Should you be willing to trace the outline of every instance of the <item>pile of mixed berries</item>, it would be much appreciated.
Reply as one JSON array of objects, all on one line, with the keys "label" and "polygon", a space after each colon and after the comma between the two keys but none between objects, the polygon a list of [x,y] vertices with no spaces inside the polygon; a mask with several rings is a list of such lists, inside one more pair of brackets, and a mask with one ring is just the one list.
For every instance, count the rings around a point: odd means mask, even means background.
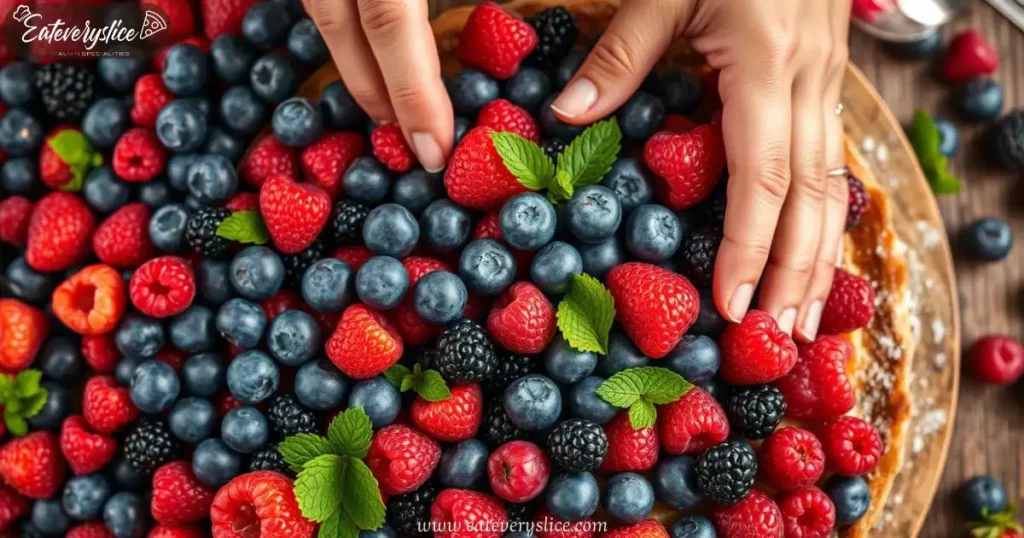
[{"label": "pile of mixed berries", "polygon": [[[725,157],[712,74],[677,70],[656,71],[615,115],[588,127],[566,125],[547,106],[585,57],[574,16],[557,6],[524,21],[487,2],[472,11],[457,49],[463,70],[445,81],[456,112],[457,146],[443,174],[421,169],[396,125],[372,125],[339,81],[312,99],[295,95],[298,83],[328,58],[324,43],[297,1],[202,0],[200,17],[187,2],[164,1],[173,32],[181,41],[149,60],[131,57],[46,63],[11,61],[0,72],[2,298],[0,302],[0,479],[0,533],[5,536],[274,538],[279,537],[525,537],[823,538],[863,517],[872,501],[867,479],[883,452],[882,437],[869,422],[849,415],[857,400],[846,368],[853,348],[840,334],[864,327],[874,315],[874,291],[868,281],[839,269],[816,341],[798,344],[765,313],[754,310],[732,325],[719,317],[709,293],[725,208]],[[860,182],[851,177],[851,228],[870,204]]]}]

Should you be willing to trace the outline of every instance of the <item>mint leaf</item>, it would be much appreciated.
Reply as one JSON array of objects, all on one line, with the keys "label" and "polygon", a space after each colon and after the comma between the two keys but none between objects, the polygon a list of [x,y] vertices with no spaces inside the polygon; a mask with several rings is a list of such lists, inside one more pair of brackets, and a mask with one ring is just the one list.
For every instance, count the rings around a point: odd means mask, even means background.
[{"label": "mint leaf", "polygon": [[370,445],[373,431],[370,418],[362,407],[352,407],[341,413],[330,423],[328,430],[328,438],[336,453],[356,458],[364,458]]},{"label": "mint leaf", "polygon": [[629,409],[631,425],[635,428],[651,427],[656,419],[656,405],[664,405],[676,401],[690,390],[694,386],[677,373],[666,368],[645,366],[627,369],[615,374],[601,384],[596,391],[597,395],[612,406]]},{"label": "mint leaf", "polygon": [[359,528],[365,530],[374,530],[380,528],[385,522],[385,507],[380,492],[378,482],[366,464],[361,460],[353,458],[345,458],[342,468],[344,490],[347,494],[342,508],[344,515],[349,519]]},{"label": "mint leaf", "polygon": [[452,396],[450,390],[442,376],[435,370],[429,369],[421,373],[417,382],[416,389],[417,394],[425,400],[431,402],[435,402],[447,399]]},{"label": "mint leaf", "polygon": [[921,165],[931,188],[935,194],[954,194],[962,191],[962,182],[947,170],[948,160],[945,156],[939,155],[926,161],[922,160]]},{"label": "mint leaf", "polygon": [[40,412],[47,402],[48,398],[48,391],[40,387],[39,391],[24,399],[23,408],[20,415],[25,418],[31,418]]},{"label": "mint leaf", "polygon": [[19,373],[13,378],[0,374],[0,403],[4,407],[3,420],[13,435],[19,437],[25,435],[28,429],[27,420],[40,412],[47,402],[48,396],[48,391],[40,385],[42,374],[38,369],[28,369]]},{"label": "mint leaf", "polygon": [[613,118],[593,124],[585,130],[571,142],[559,156],[557,166],[557,173],[565,172],[572,179],[571,184],[576,187],[581,187],[598,183],[611,168],[618,156],[621,146],[622,134],[618,125],[617,119]]},{"label": "mint leaf", "polygon": [[333,453],[333,448],[327,439],[317,435],[308,433],[300,433],[289,437],[278,444],[277,449],[286,463],[296,472],[301,471],[304,465],[311,460],[321,456]]},{"label": "mint leaf", "polygon": [[494,146],[508,171],[513,174],[522,185],[528,189],[536,191],[541,189],[548,188],[555,173],[555,165],[539,146],[533,142],[517,134],[508,132],[492,132],[491,136]]},{"label": "mint leaf", "polygon": [[573,275],[569,291],[559,305],[557,313],[557,324],[564,338],[570,346],[580,351],[607,353],[609,333],[616,314],[613,298],[606,288],[595,278],[587,274]]},{"label": "mint leaf", "polygon": [[14,389],[17,394],[24,396],[29,396],[39,391],[42,374],[41,370],[29,369],[19,372],[14,381]]},{"label": "mint leaf", "polygon": [[86,137],[79,129],[64,129],[47,142],[50,149],[63,161],[70,171],[72,179],[58,188],[66,192],[76,192],[81,190],[83,185],[85,176],[91,168],[102,164],[102,156],[94,150]]},{"label": "mint leaf", "polygon": [[924,109],[917,109],[913,117],[910,129],[907,134],[910,141],[920,161],[930,160],[935,157],[941,156],[939,149],[941,138],[939,131],[932,117]]},{"label": "mint leaf", "polygon": [[396,388],[400,389],[403,381],[406,377],[412,374],[412,372],[407,366],[396,364],[386,370],[383,374],[386,379]]},{"label": "mint leaf", "polygon": [[644,400],[639,400],[629,408],[629,417],[631,426],[635,429],[640,429],[652,427],[656,421],[657,412],[653,404]]},{"label": "mint leaf", "polygon": [[318,522],[325,521],[338,511],[343,501],[342,495],[345,484],[344,465],[350,458],[332,454],[328,454],[312,459],[306,463],[303,470],[299,472],[294,484],[294,491],[301,513],[308,519]]},{"label": "mint leaf", "polygon": [[9,432],[16,437],[22,437],[28,433],[28,425],[27,421],[16,413],[10,413],[5,410],[4,415],[4,421]]},{"label": "mint leaf", "polygon": [[337,510],[326,519],[320,523],[317,536],[319,538],[339,538],[341,530],[341,509]]},{"label": "mint leaf", "polygon": [[572,197],[574,190],[573,178],[567,171],[561,170],[556,173],[554,184],[550,190],[552,192],[556,195],[556,201],[567,201]]},{"label": "mint leaf", "polygon": [[234,213],[223,220],[216,230],[216,235],[240,243],[262,245],[269,241],[269,233],[261,216],[257,211],[240,211]]}]

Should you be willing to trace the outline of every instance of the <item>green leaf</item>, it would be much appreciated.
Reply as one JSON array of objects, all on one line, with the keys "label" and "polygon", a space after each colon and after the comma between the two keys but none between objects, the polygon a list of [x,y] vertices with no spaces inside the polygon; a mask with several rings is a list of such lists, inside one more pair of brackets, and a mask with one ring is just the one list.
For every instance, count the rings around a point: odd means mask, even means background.
[{"label": "green leaf", "polygon": [[[342,511],[340,511],[339,519],[338,538],[359,538],[360,534],[360,530],[350,518]],[[377,530],[375,529],[367,529],[370,530]]]},{"label": "green leaf", "polygon": [[533,142],[517,134],[508,132],[492,132],[491,136],[493,143],[505,166],[517,179],[526,188],[534,191],[549,188],[555,172],[555,165],[539,146]]},{"label": "green leaf", "polygon": [[566,170],[559,170],[556,174],[554,184],[550,192],[554,192],[556,202],[563,202],[568,200],[572,197],[574,190],[573,178]]},{"label": "green leaf", "polygon": [[400,389],[404,379],[413,373],[407,366],[396,364],[386,370],[383,374],[386,379],[396,388]]},{"label": "green leaf", "polygon": [[16,393],[22,396],[29,396],[37,392],[41,389],[40,384],[42,377],[42,371],[34,369],[28,369],[21,372],[17,375],[14,381],[14,389]]},{"label": "green leaf", "polygon": [[9,432],[16,437],[21,437],[27,434],[28,430],[28,422],[22,417],[14,413],[7,413],[5,410],[4,417],[4,421]]},{"label": "green leaf", "polygon": [[262,245],[267,243],[270,238],[264,222],[260,214],[256,211],[240,211],[234,213],[223,220],[216,230],[216,235],[240,243]]},{"label": "green leaf", "polygon": [[380,528],[385,522],[385,507],[380,492],[378,482],[366,464],[361,460],[353,458],[346,458],[342,467],[343,481],[346,494],[345,502],[342,506],[343,513],[359,528],[365,530],[374,530]]},{"label": "green leaf", "polygon": [[32,418],[40,412],[47,402],[48,398],[48,391],[41,387],[38,392],[35,393],[23,400],[24,406],[20,414],[25,418]]},{"label": "green leaf", "polygon": [[341,513],[340,506],[331,516],[321,522],[318,531],[317,538],[339,538],[341,530]]},{"label": "green leaf", "polygon": [[277,450],[291,469],[298,473],[308,461],[324,455],[332,454],[334,450],[331,444],[323,437],[308,433],[300,433],[289,437],[278,444]]},{"label": "green leaf", "polygon": [[619,128],[617,120],[613,118],[593,124],[585,130],[571,142],[559,156],[557,166],[557,172],[566,172],[572,179],[571,184],[577,188],[598,183],[611,168],[615,161],[621,148],[621,142],[622,134]]},{"label": "green leaf", "polygon": [[294,484],[294,491],[302,514],[308,519],[318,522],[325,521],[338,511],[343,501],[342,494],[345,484],[344,466],[349,458],[332,454],[328,454],[312,459],[306,463],[303,470],[299,472]]},{"label": "green leaf", "polygon": [[941,156],[939,149],[941,138],[939,130],[932,117],[924,109],[917,109],[913,117],[910,129],[907,134],[910,141],[920,161],[930,160],[935,157]]},{"label": "green leaf", "polygon": [[416,391],[419,396],[430,402],[435,402],[447,399],[451,397],[451,392],[444,379],[436,370],[428,369],[418,376]]},{"label": "green leaf", "polygon": [[607,353],[609,333],[616,314],[613,298],[606,288],[595,278],[587,274],[573,275],[569,291],[559,305],[557,313],[557,324],[563,336],[570,346],[580,351]]},{"label": "green leaf", "polygon": [[46,404],[48,397],[48,391],[40,385],[42,374],[39,370],[33,369],[21,371],[15,378],[0,374],[0,404],[4,405],[3,420],[12,434],[19,437],[26,434],[28,428],[26,420],[36,415]]},{"label": "green leaf", "polygon": [[350,408],[339,414],[330,424],[328,430],[328,439],[338,454],[357,458],[364,458],[370,445],[373,431],[371,421],[364,409],[360,406]]},{"label": "green leaf", "polygon": [[693,385],[677,373],[666,368],[645,366],[627,369],[617,373],[602,383],[596,391],[597,395],[612,406],[629,409],[631,423],[635,429],[652,426],[657,415],[655,405],[664,405],[676,401],[692,389]]},{"label": "green leaf", "polygon": [[922,160],[921,165],[931,188],[935,194],[955,194],[962,190],[962,182],[948,171],[948,159],[944,156],[939,155],[926,161]]},{"label": "green leaf", "polygon": [[76,129],[64,129],[48,141],[48,145],[67,166],[72,176],[71,181],[60,186],[60,190],[68,192],[76,192],[81,190],[87,173],[94,167],[102,164],[102,156],[95,152],[88,140],[82,132]]},{"label": "green leaf", "polygon": [[656,410],[653,404],[644,400],[639,400],[629,408],[629,415],[631,426],[635,429],[640,429],[652,427],[655,423],[657,414]]}]

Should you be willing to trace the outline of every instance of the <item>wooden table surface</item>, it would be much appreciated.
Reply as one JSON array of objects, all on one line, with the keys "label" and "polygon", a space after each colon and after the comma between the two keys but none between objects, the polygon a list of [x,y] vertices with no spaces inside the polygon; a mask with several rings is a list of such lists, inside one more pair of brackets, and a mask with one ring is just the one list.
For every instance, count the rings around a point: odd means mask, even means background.
[{"label": "wooden table surface", "polygon": [[[941,485],[920,537],[961,537],[964,523],[956,508],[955,490],[967,477],[986,472],[1003,480],[1016,504],[1024,504],[1024,382],[1012,388],[986,387],[968,378],[963,381],[955,432]],[[981,136],[985,127],[960,124],[962,141],[960,153],[952,160],[952,168],[965,183],[964,192],[938,199],[956,253],[956,235],[976,218],[995,215],[1010,221],[1019,243],[1024,243],[1024,181],[988,167]],[[963,341],[966,346],[985,333],[1006,333],[1024,339],[1024,245],[1019,246],[1003,263],[979,264],[955,257],[962,309]],[[903,61],[889,54],[881,43],[854,30],[851,40],[851,60],[862,69],[899,119],[907,122],[919,106],[939,115],[954,117],[948,105],[949,90],[936,75],[937,61]],[[976,0],[968,13],[946,29],[947,37],[964,28],[977,28],[996,45],[1003,60],[996,78],[1006,87],[1007,110],[1024,107],[1024,34],[982,1]],[[429,0],[432,16],[451,6],[476,2],[461,0]]]}]

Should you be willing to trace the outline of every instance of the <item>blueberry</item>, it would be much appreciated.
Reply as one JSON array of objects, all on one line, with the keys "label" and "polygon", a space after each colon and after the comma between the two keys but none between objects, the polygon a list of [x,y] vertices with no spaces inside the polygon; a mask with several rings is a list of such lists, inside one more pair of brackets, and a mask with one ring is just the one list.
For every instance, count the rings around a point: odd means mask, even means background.
[{"label": "blueberry", "polygon": [[238,253],[231,262],[230,279],[232,286],[241,296],[254,301],[267,299],[275,295],[280,289],[284,282],[285,270],[281,257],[272,249],[262,246],[250,246]]},{"label": "blueberry", "polygon": [[642,354],[630,338],[623,333],[617,331],[610,334],[608,346],[608,353],[598,357],[597,371],[598,375],[609,377],[623,370],[636,367],[647,366],[649,362],[649,358]]},{"label": "blueberry", "polygon": [[620,224],[622,217],[621,206],[615,194],[608,188],[597,185],[591,185],[578,190],[569,201],[566,206],[566,213],[568,220],[568,227],[571,234],[579,240],[588,244],[598,244],[614,236]]},{"label": "blueberry", "polygon": [[394,202],[404,207],[414,214],[419,214],[429,205],[443,195],[444,187],[439,174],[432,174],[420,169],[415,169],[399,177],[395,182],[392,191],[392,197]]},{"label": "blueberry", "polygon": [[667,112],[678,114],[688,114],[694,111],[700,104],[702,95],[702,87],[701,82],[687,72],[676,70],[671,70],[663,73],[659,76],[655,93],[662,101]]},{"label": "blueberry", "polygon": [[652,476],[655,496],[660,501],[676,510],[690,510],[702,499],[697,487],[697,480],[694,457],[683,455],[666,458],[662,458]]},{"label": "blueberry", "polygon": [[215,314],[209,309],[200,305],[193,305],[172,319],[169,324],[169,333],[171,341],[177,348],[188,353],[198,353],[210,349],[216,342]]},{"label": "blueberry", "polygon": [[364,222],[362,234],[365,245],[371,250],[378,254],[401,258],[405,257],[413,250],[420,236],[420,227],[413,215],[406,209],[398,204],[388,203],[379,206],[370,211]]},{"label": "blueberry", "polygon": [[205,55],[199,48],[193,45],[183,43],[171,46],[165,57],[162,79],[167,89],[179,96],[190,96],[202,93],[206,85],[207,71],[207,64]]},{"label": "blueberry", "polygon": [[171,189],[166,181],[160,180],[152,180],[138,186],[138,199],[152,210],[162,207],[172,202],[172,194]]},{"label": "blueberry", "polygon": [[370,418],[374,429],[378,429],[392,423],[397,417],[401,409],[401,396],[396,388],[382,376],[378,376],[355,383],[349,393],[347,407],[362,407]]},{"label": "blueberry", "polygon": [[935,118],[934,122],[939,134],[939,145],[938,149],[939,153],[947,157],[951,157],[958,151],[960,142],[958,130],[952,122],[942,118]]},{"label": "blueberry", "polygon": [[503,96],[511,102],[533,114],[537,113],[542,103],[551,92],[551,80],[543,71],[529,66],[521,69],[511,78],[506,81],[504,85]]},{"label": "blueberry", "polygon": [[980,79],[969,82],[957,89],[954,95],[954,101],[964,120],[979,122],[990,121],[999,116],[1004,106],[1004,89],[1000,83],[992,79]]},{"label": "blueberry", "polygon": [[288,146],[301,148],[310,145],[318,139],[323,131],[323,119],[318,106],[308,99],[300,97],[293,97],[281,103],[274,112],[271,121],[272,130],[281,143]]},{"label": "blueberry", "polygon": [[212,436],[218,419],[217,413],[214,405],[207,400],[200,398],[190,397],[179,400],[173,407],[168,416],[168,423],[170,431],[181,440],[190,444],[196,444]]},{"label": "blueberry", "polygon": [[262,128],[267,111],[264,104],[249,87],[244,85],[230,88],[221,98],[219,106],[219,111],[222,124],[233,133],[240,136],[249,136],[254,134]]},{"label": "blueberry", "polygon": [[35,159],[27,158],[9,158],[0,168],[0,184],[5,192],[11,195],[31,195],[41,189],[41,184]]},{"label": "blueberry", "polygon": [[639,142],[644,142],[660,128],[664,120],[666,109],[661,99],[642,90],[637,92],[619,108],[616,114],[623,136],[628,140]]},{"label": "blueberry", "polygon": [[233,163],[226,157],[219,155],[201,155],[189,167],[187,173],[187,184],[189,193],[206,206],[225,202],[234,195],[238,185],[238,178]]},{"label": "blueberry", "polygon": [[142,357],[122,357],[116,364],[114,368],[114,375],[116,380],[120,385],[127,386],[130,384],[132,376],[136,367],[140,364],[150,359]]},{"label": "blueberry", "polygon": [[500,212],[499,220],[504,240],[513,247],[524,250],[537,250],[549,243],[555,235],[557,217],[554,208],[546,198],[539,194],[530,192],[517,195],[509,199],[503,206]]},{"label": "blueberry", "polygon": [[887,43],[887,49],[895,56],[906,59],[922,59],[930,57],[934,55],[942,48],[943,38],[943,34],[940,27],[924,36],[912,41],[898,42]]},{"label": "blueberry", "polygon": [[147,478],[134,468],[128,460],[121,453],[107,466],[106,471],[110,479],[118,490],[127,491],[137,491],[149,485]]},{"label": "blueberry", "polygon": [[959,493],[962,509],[966,518],[972,521],[981,521],[987,515],[993,515],[1005,511],[1008,505],[1008,499],[1007,492],[1002,483],[992,476],[982,475],[967,480],[961,487]]},{"label": "blueberry", "polygon": [[372,157],[362,157],[353,161],[342,177],[342,185],[346,196],[356,201],[375,205],[387,196],[390,185],[390,178],[387,170],[378,160]]},{"label": "blueberry", "polygon": [[149,360],[138,365],[133,372],[130,384],[130,393],[132,401],[142,412],[151,414],[160,413],[169,408],[175,401],[180,391],[180,382],[173,368],[164,362],[156,360]]},{"label": "blueberry", "polygon": [[27,302],[40,304],[48,301],[53,290],[59,283],[52,274],[39,272],[29,266],[24,256],[20,256],[12,261],[6,268],[4,273],[7,280],[6,287],[12,295]]},{"label": "blueberry", "polygon": [[615,194],[619,201],[624,214],[629,214],[639,207],[650,202],[653,196],[653,180],[651,174],[641,162],[631,158],[622,158],[617,160],[601,183]]},{"label": "blueberry", "polygon": [[318,67],[329,59],[329,52],[324,41],[313,20],[307,17],[294,24],[287,35],[287,47],[290,54],[301,62],[311,66]]},{"label": "blueberry", "polygon": [[190,356],[184,363],[181,374],[182,382],[186,393],[196,396],[205,397],[211,397],[217,394],[225,385],[226,368],[223,360],[219,354],[210,352]]},{"label": "blueberry", "polygon": [[499,97],[500,89],[496,81],[482,72],[472,69],[463,69],[447,82],[447,90],[451,98],[455,114],[465,116],[474,117],[483,106]]},{"label": "blueberry", "polygon": [[457,275],[447,271],[434,271],[422,277],[416,284],[413,290],[413,303],[416,310],[423,318],[429,322],[439,324],[446,324],[460,319],[465,308],[468,298],[468,292],[465,285]]},{"label": "blueberry", "polygon": [[64,510],[60,500],[55,498],[48,500],[36,500],[33,504],[29,518],[32,524],[41,532],[45,535],[56,536],[63,536],[65,532],[70,528],[71,522],[67,514]]},{"label": "blueberry", "polygon": [[234,290],[230,282],[230,263],[225,260],[207,259],[202,261],[197,272],[197,285],[200,296],[209,304],[218,306],[234,296]]},{"label": "blueberry", "polygon": [[553,424],[561,416],[562,404],[561,394],[558,387],[551,379],[539,374],[530,374],[515,381],[507,387],[504,393],[503,405],[511,422],[520,428],[529,431],[541,430]]},{"label": "blueberry", "polygon": [[308,313],[297,310],[286,310],[273,319],[269,327],[267,337],[267,347],[270,354],[280,363],[287,366],[300,366],[309,361],[321,346],[320,328],[315,319]]},{"label": "blueberry", "polygon": [[375,530],[360,530],[358,538],[398,538],[398,536],[392,528],[384,524],[383,526]]},{"label": "blueberry", "polygon": [[146,358],[153,357],[163,347],[165,342],[164,327],[160,321],[137,313],[132,312],[125,315],[115,331],[115,344],[123,356],[134,358]]},{"label": "blueberry", "polygon": [[191,105],[208,119],[211,119],[212,107],[210,100],[207,96],[203,95],[203,96],[190,97],[179,99]]},{"label": "blueberry", "polygon": [[544,363],[545,369],[549,376],[557,382],[571,384],[591,374],[597,366],[597,354],[592,352],[582,352],[570,347],[561,334],[556,334],[555,338],[547,348],[544,355]]},{"label": "blueberry", "polygon": [[636,211],[632,213],[627,221],[625,231],[627,248],[634,257],[641,260],[656,263],[668,260],[675,254],[679,247],[682,239],[683,227],[675,213],[663,206],[655,204],[648,204],[639,207]]},{"label": "blueberry", "polygon": [[454,121],[454,139],[455,145],[458,145],[467,132],[473,127],[473,123],[465,117],[457,116]]},{"label": "blueberry", "polygon": [[564,88],[582,65],[587,56],[587,52],[580,50],[572,50],[560,61],[554,72],[554,81],[558,89]]},{"label": "blueberry", "polygon": [[725,327],[728,322],[722,317],[714,303],[713,296],[710,290],[701,290],[700,294],[700,308],[697,319],[692,327],[690,328],[689,333],[717,337]]},{"label": "blueberry", "polygon": [[446,487],[471,489],[480,484],[487,475],[487,466],[489,451],[484,443],[476,439],[468,439],[446,450],[442,457],[437,471],[439,481]]},{"label": "blueberry", "polygon": [[864,478],[859,476],[853,477],[846,477],[839,475],[833,475],[825,483],[822,488],[835,505],[836,513],[836,527],[843,527],[854,523],[863,517],[871,504],[871,492],[868,484]]},{"label": "blueberry", "polygon": [[578,250],[570,244],[559,241],[554,241],[543,247],[533,258],[530,269],[530,278],[541,290],[550,295],[558,295],[566,292],[571,281],[572,275],[583,273],[583,260]]},{"label": "blueberry", "polygon": [[209,438],[198,444],[192,456],[191,466],[194,474],[199,481],[211,488],[218,488],[226,484],[233,478],[242,473],[242,457],[236,452],[230,448],[221,439]]},{"label": "blueberry", "polygon": [[420,226],[423,238],[427,246],[437,252],[451,252],[459,250],[469,238],[471,227],[471,218],[467,210],[447,199],[440,199],[427,206],[420,219]]},{"label": "blueberry", "polygon": [[37,91],[34,83],[36,67],[33,63],[24,61],[15,61],[0,69],[0,98],[9,106],[13,107],[30,106],[33,102]]},{"label": "blueberry", "polygon": [[268,1],[264,1],[255,4],[246,12],[242,20],[241,32],[248,42],[262,50],[269,50],[284,40],[288,32],[291,21],[288,13],[282,5]]},{"label": "blueberry", "polygon": [[624,262],[625,256],[621,243],[617,238],[613,237],[600,243],[589,245],[581,245],[579,250],[583,264],[583,272],[602,280],[611,268]]},{"label": "blueberry", "polygon": [[394,308],[402,301],[409,286],[409,276],[403,264],[395,258],[388,256],[376,256],[369,259],[359,270],[356,275],[355,286],[356,293],[360,300],[372,308],[383,310]]},{"label": "blueberry", "polygon": [[108,214],[128,203],[131,193],[129,186],[115,175],[111,168],[107,166],[102,166],[91,171],[86,178],[83,188],[83,196],[89,207],[100,213]]},{"label": "blueberry", "polygon": [[259,344],[266,326],[266,315],[260,306],[244,299],[238,298],[233,298],[224,303],[217,312],[216,325],[219,332],[228,342],[242,349],[250,349]]},{"label": "blueberry", "polygon": [[348,388],[348,381],[333,364],[327,361],[319,361],[313,360],[302,366],[295,375],[294,390],[297,398],[303,405],[317,411],[326,411],[339,407],[346,397]]},{"label": "blueberry", "polygon": [[539,115],[540,122],[544,132],[549,136],[567,143],[571,142],[575,138],[583,131],[584,127],[576,125],[572,125],[564,122],[556,116],[551,106],[555,96],[551,96],[542,103]]},{"label": "blueberry", "polygon": [[247,145],[239,138],[216,126],[210,129],[204,148],[205,153],[213,155],[219,155],[228,159],[233,164],[239,164],[247,149]]},{"label": "blueberry", "polygon": [[14,157],[29,156],[38,152],[45,135],[43,128],[37,119],[22,109],[14,108],[7,111],[0,120],[0,148],[10,156]]},{"label": "blueberry", "polygon": [[974,258],[986,261],[998,261],[1004,259],[1012,249],[1014,242],[1013,233],[1008,223],[1000,218],[988,217],[977,220],[965,230],[964,237],[965,244]]},{"label": "blueberry", "polygon": [[696,515],[684,516],[674,522],[668,529],[671,538],[718,538],[713,524],[710,519],[704,516]]},{"label": "blueberry", "polygon": [[270,397],[277,389],[280,379],[278,367],[268,355],[258,350],[249,350],[235,357],[229,365],[226,374],[227,385],[231,395],[240,401],[247,404],[255,404],[263,401]]},{"label": "blueberry", "polygon": [[341,80],[336,80],[325,87],[321,93],[320,104],[322,113],[328,128],[335,130],[345,130],[357,128],[367,119],[365,113],[351,96]]},{"label": "blueberry", "polygon": [[83,370],[84,362],[78,342],[74,341],[70,338],[62,336],[50,337],[40,350],[36,359],[36,366],[50,379],[58,381],[69,381],[75,378]]},{"label": "blueberry", "polygon": [[131,93],[138,79],[149,71],[149,64],[144,58],[134,57],[102,57],[96,61],[97,73],[101,81],[111,90],[119,94]]},{"label": "blueberry", "polygon": [[600,424],[605,424],[617,415],[619,409],[612,406],[596,394],[596,389],[606,380],[596,376],[587,376],[575,383],[570,390],[568,400],[568,405],[571,416],[588,420]]},{"label": "blueberry", "polygon": [[497,241],[490,239],[478,239],[469,243],[460,255],[459,266],[459,275],[471,292],[489,296],[497,296],[512,283],[516,273],[516,260],[507,247]]},{"label": "blueberry", "polygon": [[603,493],[602,504],[606,514],[618,521],[629,524],[636,523],[647,518],[653,508],[655,497],[654,490],[649,481],[637,473],[627,472],[613,475],[607,482]]},{"label": "blueberry", "polygon": [[106,503],[103,510],[103,520],[107,530],[117,538],[143,538],[149,526],[148,515],[149,511],[148,504],[138,495],[128,492],[114,493]]},{"label": "blueberry", "polygon": [[83,117],[82,124],[82,131],[91,144],[101,149],[112,149],[121,136],[132,124],[128,108],[122,101],[112,98],[106,98],[97,101],[89,107]]},{"label": "blueberry", "polygon": [[687,334],[682,339],[669,353],[665,358],[666,366],[691,382],[699,382],[712,378],[718,371],[721,360],[719,348],[715,341],[707,336]]},{"label": "blueberry", "polygon": [[207,131],[206,116],[189,101],[183,100],[176,100],[164,106],[157,115],[155,130],[157,137],[166,148],[175,153],[190,153],[199,149],[206,138]]},{"label": "blueberry", "polygon": [[169,157],[166,167],[166,173],[170,186],[177,191],[183,193],[188,193],[188,169],[199,156],[194,154],[182,155],[175,154]]},{"label": "blueberry", "polygon": [[708,379],[702,380],[695,383],[695,386],[700,388],[712,396],[716,400],[721,403],[727,400],[731,393],[731,387],[727,384],[719,377],[715,376]]},{"label": "blueberry", "polygon": [[212,68],[217,77],[223,82],[230,85],[247,83],[249,79],[249,73],[256,59],[255,55],[247,43],[240,36],[229,34],[221,34],[211,44],[209,54]]},{"label": "blueberry", "polygon": [[268,424],[263,414],[253,406],[242,406],[229,411],[222,420],[221,427],[221,438],[228,447],[237,452],[244,454],[249,454],[266,446],[270,435]]},{"label": "blueberry", "polygon": [[295,94],[298,84],[298,76],[291,64],[291,60],[285,55],[278,52],[271,52],[257,59],[251,68],[249,78],[251,87],[256,94],[267,103],[276,104]]},{"label": "blueberry", "polygon": [[354,278],[352,271],[347,264],[334,258],[325,258],[313,263],[304,273],[301,284],[301,291],[303,298],[309,306],[318,312],[340,312],[348,305],[350,301]]},{"label": "blueberry", "polygon": [[546,489],[545,496],[545,504],[548,510],[559,520],[569,522],[579,521],[588,518],[594,514],[598,507],[600,496],[599,486],[593,475],[588,472],[563,472],[552,477]]},{"label": "blueberry", "polygon": [[50,430],[56,432],[60,431],[63,420],[72,414],[73,408],[70,394],[67,388],[57,382],[46,380],[40,384],[47,392],[47,398],[42,408],[34,415],[28,419],[29,424],[33,430]]}]

